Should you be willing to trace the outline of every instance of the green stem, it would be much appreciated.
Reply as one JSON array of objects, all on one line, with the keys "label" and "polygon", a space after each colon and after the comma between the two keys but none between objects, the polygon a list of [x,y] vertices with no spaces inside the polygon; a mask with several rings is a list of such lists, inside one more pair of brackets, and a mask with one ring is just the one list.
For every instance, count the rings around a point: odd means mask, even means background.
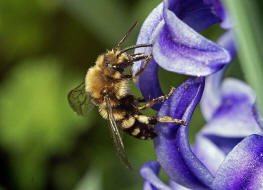
[{"label": "green stem", "polygon": [[260,44],[263,44],[261,37],[257,37],[257,32],[262,31],[258,22],[257,24],[257,11],[256,6],[252,6],[254,1],[244,0],[224,0],[225,4],[230,12],[235,25],[236,36],[238,44],[238,53],[240,60],[242,69],[245,75],[245,77],[248,83],[255,91],[257,95],[257,101],[258,107],[263,114],[263,55],[260,48],[259,49]]}]

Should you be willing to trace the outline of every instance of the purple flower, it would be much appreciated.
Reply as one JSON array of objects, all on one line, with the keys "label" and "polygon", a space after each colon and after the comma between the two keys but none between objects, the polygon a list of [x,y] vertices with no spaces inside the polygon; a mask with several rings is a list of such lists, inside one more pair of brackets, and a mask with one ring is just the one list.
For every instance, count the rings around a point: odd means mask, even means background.
[{"label": "purple flower", "polygon": [[[191,79],[179,87],[168,101],[163,104],[159,113],[161,115],[167,115],[186,120],[188,124],[192,113],[201,96],[202,96],[201,107],[207,123],[201,131],[197,134],[195,144],[191,147],[188,141],[188,127],[174,125],[160,124],[155,128],[158,135],[154,142],[157,157],[159,162],[152,161],[145,164],[141,169],[141,174],[145,179],[144,189],[151,190],[175,190],[196,189],[261,189],[263,183],[261,167],[263,162],[263,150],[262,146],[263,140],[263,129],[260,123],[260,117],[255,105],[256,96],[250,87],[240,80],[229,78],[222,81],[223,75],[226,68],[206,78],[206,85],[203,93],[204,78]],[[218,43],[227,49],[233,57],[237,48],[234,46],[232,33],[229,31],[219,39]],[[170,184],[166,186],[158,177],[158,173],[161,166],[170,178]]]},{"label": "purple flower", "polygon": [[232,21],[228,12],[224,6],[221,2],[221,0],[204,0],[204,3],[212,7],[212,12],[220,18],[221,18],[221,27],[225,29],[229,29],[233,27],[233,25]]},{"label": "purple flower", "polygon": [[[189,123],[190,118],[195,107],[202,96],[201,107],[207,123],[201,131],[197,134],[195,144],[191,147],[188,140],[188,127],[179,126],[174,124],[157,124],[156,129],[158,136],[154,141],[154,144],[158,162],[152,161],[145,164],[141,169],[141,174],[145,179],[144,190],[175,190],[196,189],[261,189],[263,183],[261,166],[263,166],[263,128],[260,122],[260,117],[255,105],[256,96],[250,87],[240,80],[229,78],[222,81],[223,75],[226,68],[206,78],[206,85],[203,93],[204,82],[203,78],[190,79],[176,90],[169,100],[164,103],[159,111],[159,115],[167,115],[185,120]],[[236,49],[235,49],[231,30],[219,39],[218,43],[225,47],[233,57]],[[158,173],[161,166],[170,178],[170,184],[166,186],[158,177]]]},{"label": "purple flower", "polygon": [[[160,108],[158,115],[163,117],[164,115],[184,120],[188,123],[196,106],[202,98],[201,104],[203,115],[208,122],[197,135],[195,143],[192,147],[188,140],[188,127],[173,123],[158,123],[155,129],[158,136],[153,140],[158,162],[152,160],[141,167],[141,175],[145,179],[144,190],[204,189],[263,189],[263,147],[263,128],[260,122],[260,117],[255,105],[255,94],[248,85],[237,79],[229,78],[222,81],[223,75],[227,65],[235,54],[236,50],[231,30],[225,33],[216,44],[208,40],[197,33],[216,23],[221,22],[221,27],[227,29],[232,27],[231,19],[219,0],[164,0],[148,17],[143,25],[137,43],[153,43],[152,53],[154,58],[150,62],[146,70],[138,79],[138,84],[145,98],[156,97],[162,94],[157,75],[159,65],[169,71],[198,77],[190,79],[178,87],[166,102],[154,108]],[[157,175],[162,167],[170,179],[169,185],[162,182]],[[137,63],[132,70],[137,71],[142,63]],[[149,47],[142,50],[147,54],[151,53]]]},{"label": "purple flower", "polygon": [[[261,167],[263,162],[263,150],[262,146],[263,140],[263,129],[259,120],[260,116],[255,106],[255,95],[251,88],[243,82],[237,79],[229,78],[222,80],[225,69],[205,78],[206,84],[203,94],[204,78],[191,79],[183,84],[177,89],[169,100],[162,105],[159,114],[185,119],[188,124],[192,113],[202,94],[201,108],[207,123],[201,131],[197,134],[195,144],[191,147],[188,141],[188,127],[163,124],[159,124],[156,128],[158,135],[154,142],[157,157],[159,162],[152,161],[145,164],[141,170],[141,175],[146,179],[144,189],[150,189],[161,190],[168,189],[172,190],[199,189],[260,189],[263,183]],[[219,39],[218,43],[225,47],[233,57],[236,50],[231,32],[228,32]],[[170,182],[169,186],[165,184],[158,178],[158,173],[161,166],[170,178]]]},{"label": "purple flower", "polygon": [[[197,33],[206,29],[213,24],[221,22],[222,23],[226,22],[226,15],[219,0],[165,0],[153,10],[145,21],[141,29],[137,42],[139,44],[149,43],[153,44],[153,48],[140,48],[134,53],[143,52],[147,54],[153,53],[153,57],[144,72],[138,77],[137,84],[145,98],[148,99],[157,97],[163,94],[159,84],[158,75],[158,67],[160,66],[164,69],[173,72],[194,76],[206,76],[216,72],[229,63],[231,58],[228,52],[220,46]],[[141,66],[141,62],[137,62],[133,67],[133,72],[136,72]],[[152,108],[158,109],[160,104]]]},{"label": "purple flower", "polygon": [[[144,189],[150,190],[193,189],[258,189],[262,188],[263,182],[262,176],[263,156],[263,146],[262,126],[259,124],[257,111],[255,109],[255,95],[251,89],[241,81],[234,79],[227,79],[222,83],[220,97],[220,102],[216,107],[206,126],[197,135],[195,144],[191,147],[188,140],[188,127],[180,126],[177,124],[158,124],[156,127],[157,137],[154,141],[154,144],[158,162],[152,161],[145,164],[141,169],[141,174],[145,179]],[[199,101],[203,92],[204,82],[203,77],[189,80],[180,86],[174,93],[162,106],[159,112],[160,116],[166,115],[186,120],[188,123],[195,107]],[[170,185],[164,184],[157,176],[161,165],[165,172],[170,178]],[[232,116],[231,120],[228,116]]]}]

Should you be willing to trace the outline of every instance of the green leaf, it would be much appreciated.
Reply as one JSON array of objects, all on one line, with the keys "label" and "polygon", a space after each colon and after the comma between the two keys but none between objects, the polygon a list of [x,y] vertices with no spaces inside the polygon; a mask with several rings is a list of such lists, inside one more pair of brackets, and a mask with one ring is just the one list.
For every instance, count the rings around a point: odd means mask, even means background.
[{"label": "green leaf", "polygon": [[[1,147],[4,147],[11,157],[12,175],[15,176],[18,189],[43,189],[46,172],[45,166],[47,158],[51,155],[63,153],[69,150],[72,146],[80,132],[87,129],[89,125],[87,121],[81,117],[77,116],[70,107],[67,100],[67,94],[72,86],[77,85],[72,83],[72,79],[68,76],[55,59],[47,58],[44,59],[28,60],[14,67],[12,71],[6,74],[6,79],[1,86],[0,103],[0,141]],[[90,123],[92,122],[92,113],[88,118]]]},{"label": "green leaf", "polygon": [[236,0],[224,0],[225,3],[231,14],[234,21],[237,40],[239,48],[238,54],[240,59],[241,65],[247,81],[252,87],[255,91],[257,95],[257,102],[260,109],[263,114],[263,87],[262,83],[263,79],[263,55],[262,46],[263,42],[262,35],[262,23],[260,23],[258,15],[258,11],[257,6],[254,1]]},{"label": "green leaf", "polygon": [[13,151],[28,151],[27,148],[41,148],[40,152],[58,151],[70,145],[73,137],[77,135],[81,124],[84,120],[76,115],[70,108],[67,101],[67,94],[72,84],[54,59],[44,59],[42,60],[32,60],[23,62],[21,65],[16,66],[12,72],[6,75],[8,76],[4,84],[1,88],[2,93],[0,95],[0,142]]}]

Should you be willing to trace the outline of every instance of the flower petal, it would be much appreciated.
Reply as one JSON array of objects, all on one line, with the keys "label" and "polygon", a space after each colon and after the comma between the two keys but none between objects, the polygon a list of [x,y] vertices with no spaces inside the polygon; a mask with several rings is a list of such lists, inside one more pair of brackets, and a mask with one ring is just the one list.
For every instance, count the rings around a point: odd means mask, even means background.
[{"label": "flower petal", "polygon": [[216,15],[221,19],[221,27],[225,29],[229,29],[233,27],[233,23],[227,10],[227,9],[222,2],[222,0],[204,0],[204,3],[211,6],[212,8],[212,12]]},{"label": "flower petal", "polygon": [[205,78],[206,82],[204,91],[200,104],[202,113],[207,122],[208,121],[212,118],[212,117],[214,113],[220,105],[221,101],[221,83],[226,67],[223,68],[223,69],[214,74]]},{"label": "flower petal", "polygon": [[[143,24],[140,30],[136,44],[148,44],[152,43],[152,36],[154,32],[159,24],[163,19],[163,12],[162,14],[163,7],[163,3],[160,3],[157,7],[152,10],[152,11],[146,19]],[[146,51],[146,49],[148,53],[151,53],[151,48],[147,47],[143,47],[141,48],[137,48],[134,53],[143,53],[147,55]],[[142,61],[136,61],[138,62],[134,63],[132,68],[134,73],[140,69],[141,67]]]},{"label": "flower petal", "polygon": [[158,175],[160,168],[160,166],[158,162],[154,161],[149,161],[142,166],[140,170],[141,175],[148,183],[145,184],[144,188],[146,188],[150,189],[150,186],[152,189],[165,190],[171,190],[171,188],[167,185],[162,182],[159,178]]},{"label": "flower petal", "polygon": [[236,54],[237,48],[235,40],[235,38],[234,34],[232,30],[230,30],[226,32],[217,40],[217,44],[221,46],[227,50],[231,56],[231,61],[233,58]]},{"label": "flower petal", "polygon": [[174,13],[166,9],[165,14],[166,22],[159,24],[155,32],[159,32],[156,38],[153,42],[153,56],[156,62],[162,67],[166,70],[187,75],[198,76],[205,76],[213,73],[219,70],[226,64],[230,63],[230,56],[228,52],[213,42],[205,38],[196,32],[186,24],[176,17]]},{"label": "flower petal", "polygon": [[[183,0],[177,1],[170,1],[165,3],[170,4],[170,8],[177,13],[179,18],[195,29],[197,30],[197,28],[191,25],[195,24],[200,27],[203,23],[210,23],[208,22],[204,22],[203,16],[205,16],[207,21],[208,18],[212,18],[212,16],[206,16],[212,12],[211,8],[204,4],[202,0]],[[153,57],[145,70],[137,79],[137,85],[141,91],[143,96],[147,100],[161,96],[163,93],[160,86],[158,78],[158,65]],[[158,36],[160,31],[161,26],[164,24],[163,17],[163,3],[160,3],[149,15],[143,24],[138,37],[137,44],[152,43],[156,40],[156,36]],[[151,53],[151,48],[140,48],[135,50],[135,54],[141,52],[147,55]],[[141,68],[143,61],[138,61],[133,66],[133,73],[137,71]],[[159,110],[161,103],[153,106],[153,109]],[[213,22],[208,25],[210,26],[217,19],[216,17]],[[173,2],[177,2],[177,4],[173,4]],[[189,23],[192,22],[193,24]]]},{"label": "flower petal", "polygon": [[[158,123],[155,129],[158,136],[154,139],[154,144],[157,157],[160,164],[165,171],[172,180],[180,184],[190,188],[197,189],[207,188],[212,181],[213,177],[206,167],[204,166],[191,150],[188,139],[188,127],[183,126],[175,123]],[[162,106],[159,112],[159,116],[171,116],[171,117],[185,120],[188,123],[193,112],[196,106],[199,101],[203,91],[204,83],[204,78],[196,78],[194,79],[190,79],[178,87],[172,95]]]},{"label": "flower petal", "polygon": [[[208,122],[220,104],[221,102],[221,83],[226,67],[226,65],[223,69],[212,75],[207,77],[206,79],[206,83],[204,92],[201,101],[201,106],[203,115]],[[218,44],[227,49],[231,56],[231,57],[235,57],[236,49],[234,41],[234,37],[232,31],[228,31],[218,40]]]},{"label": "flower petal", "polygon": [[217,170],[220,165],[223,161],[225,157],[225,156],[224,152],[217,147],[214,143],[204,136],[200,134],[196,136],[196,138],[195,143],[192,148],[193,151],[200,161],[208,168],[211,173],[215,176]]},{"label": "flower petal", "polygon": [[209,135],[220,136],[225,138],[229,137],[230,138],[242,138],[249,135],[254,134],[262,134],[263,131],[261,126],[258,123],[255,117],[254,109],[255,99],[255,95],[251,88],[247,85],[239,80],[230,78],[223,81],[222,88],[222,103],[215,112],[212,118],[202,130],[201,133],[204,135]]},{"label": "flower petal", "polygon": [[146,181],[145,181],[143,186],[143,190],[160,190],[158,189],[151,184],[150,182]]},{"label": "flower petal", "polygon": [[214,9],[213,4],[209,3],[205,3],[204,0],[165,0],[164,2],[166,6],[165,7],[165,8],[170,10],[175,13],[177,17],[192,28],[197,31],[202,31],[206,29],[212,25],[217,23],[221,21],[221,18],[216,14],[215,13]]},{"label": "flower petal", "polygon": [[[136,83],[141,92],[145,99],[145,100],[149,100],[160,96],[164,94],[163,93],[160,86],[158,76],[158,67],[159,67],[153,58],[152,58],[148,64],[146,68],[143,73],[138,76],[137,79]],[[161,3],[154,9],[146,19],[142,26],[138,37],[137,44],[145,44],[152,43],[153,37],[152,38],[153,33],[156,29],[159,24],[163,19],[162,12],[163,8],[163,4]],[[135,53],[143,53],[147,55],[151,54],[151,48],[139,48],[135,50]],[[134,64],[132,69],[134,73],[138,71],[141,67],[143,62],[139,61]],[[159,110],[161,103],[157,104],[152,107],[154,109]]]},{"label": "flower petal", "polygon": [[174,190],[190,190],[190,189],[178,184],[173,181],[170,181],[170,187]]},{"label": "flower petal", "polygon": [[[138,79],[136,83],[146,101],[159,97],[163,95],[163,93],[160,86],[158,75],[158,70],[159,66],[157,64],[154,59],[151,59],[143,73],[138,77]],[[152,106],[153,109],[158,110],[159,110],[162,104],[163,103],[159,103]]]},{"label": "flower petal", "polygon": [[[163,19],[163,3],[160,3],[157,7],[152,10],[152,11],[146,19],[143,24],[140,30],[136,44],[148,44],[152,43],[152,36],[154,32],[159,24]],[[149,53],[151,53],[151,48],[147,47],[143,47],[141,48],[137,48],[134,53],[143,53],[147,55],[146,51]],[[134,73],[140,69],[141,67],[142,61],[136,61],[138,62],[134,63],[132,68]]]},{"label": "flower petal", "polygon": [[[150,43],[153,33],[158,25],[163,19],[163,3],[160,3],[157,7],[152,10],[152,11],[145,20],[140,30],[136,44],[141,44]],[[135,50],[138,51],[145,49],[146,48],[140,48],[138,49]]]},{"label": "flower petal", "polygon": [[263,137],[259,135],[252,135],[247,137],[243,140],[229,153],[224,161],[218,170],[213,184],[213,189],[218,190],[226,189],[230,190],[243,189],[263,189],[263,174],[262,176],[263,170]]}]

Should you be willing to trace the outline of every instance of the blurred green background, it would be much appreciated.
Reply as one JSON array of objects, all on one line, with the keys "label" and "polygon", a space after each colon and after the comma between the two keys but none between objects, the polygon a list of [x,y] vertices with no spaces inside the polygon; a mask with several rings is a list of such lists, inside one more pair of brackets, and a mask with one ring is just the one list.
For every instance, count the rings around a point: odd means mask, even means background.
[{"label": "blurred green background", "polygon": [[[120,162],[114,151],[107,127],[108,123],[98,115],[97,109],[93,109],[88,118],[82,118],[76,115],[70,108],[67,101],[67,93],[82,81],[88,68],[93,65],[98,55],[113,46],[137,19],[141,24],[152,9],[158,4],[161,0],[98,0],[94,1],[80,0],[0,0],[0,143],[0,189],[11,190],[19,189],[34,190],[38,189],[89,190],[110,190],[114,189],[131,190],[142,189],[143,181],[139,174],[139,168],[144,162],[155,159],[152,141],[140,141],[124,134],[123,138],[127,149],[128,156],[133,166],[133,171],[127,170]],[[177,86],[187,78],[160,70],[161,85],[166,93],[171,86]],[[198,107],[191,121],[190,134],[190,141],[194,142],[194,134],[205,124]],[[242,78],[242,73],[237,60],[228,68],[227,75]],[[217,24],[203,34],[214,40],[222,33]],[[138,27],[124,45],[130,45],[135,43],[139,28]],[[132,83],[135,95],[140,96],[139,92]]]}]

